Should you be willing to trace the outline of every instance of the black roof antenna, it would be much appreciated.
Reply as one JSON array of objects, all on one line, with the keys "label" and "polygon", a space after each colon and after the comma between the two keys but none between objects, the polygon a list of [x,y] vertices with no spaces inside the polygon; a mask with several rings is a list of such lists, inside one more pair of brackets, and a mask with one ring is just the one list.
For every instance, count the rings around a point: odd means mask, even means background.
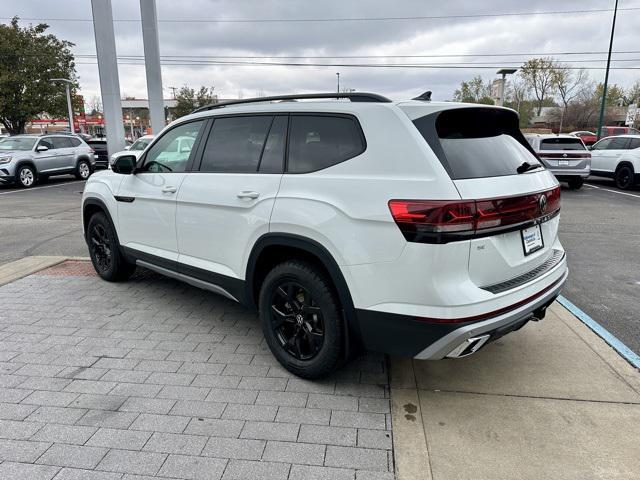
[{"label": "black roof antenna", "polygon": [[413,100],[425,101],[430,102],[432,93],[431,91],[425,91],[424,93],[419,96],[412,99]]}]

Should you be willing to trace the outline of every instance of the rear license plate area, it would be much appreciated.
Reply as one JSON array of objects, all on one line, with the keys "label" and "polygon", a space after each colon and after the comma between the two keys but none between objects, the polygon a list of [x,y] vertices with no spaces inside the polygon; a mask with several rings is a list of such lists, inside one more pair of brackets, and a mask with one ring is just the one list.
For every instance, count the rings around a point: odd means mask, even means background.
[{"label": "rear license plate area", "polygon": [[524,254],[526,256],[527,256],[543,248],[544,244],[541,228],[539,224],[528,228],[521,230],[521,236]]}]

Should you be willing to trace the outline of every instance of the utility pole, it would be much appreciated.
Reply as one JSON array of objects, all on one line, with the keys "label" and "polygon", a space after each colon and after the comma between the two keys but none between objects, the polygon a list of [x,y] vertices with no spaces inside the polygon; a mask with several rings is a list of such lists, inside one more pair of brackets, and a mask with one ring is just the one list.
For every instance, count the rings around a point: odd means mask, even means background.
[{"label": "utility pole", "polygon": [[171,87],[167,87],[172,91],[172,97],[175,101],[176,97],[176,93],[177,87],[173,86],[169,86]]},{"label": "utility pole", "polygon": [[336,72],[337,78],[337,93],[340,93],[340,73],[338,72]]},{"label": "utility pole", "polygon": [[164,112],[164,104],[162,88],[162,80],[159,48],[156,4],[155,0],[140,0],[140,5],[144,47],[146,76],[149,105],[149,113],[151,124],[152,132],[157,135],[165,127]]},{"label": "utility pole", "polygon": [[68,110],[69,122],[70,133],[75,133],[73,115],[73,108],[71,98],[70,88],[72,83],[71,80],[63,78],[55,78],[50,80],[53,82],[65,82],[66,86],[66,94]]},{"label": "utility pole", "polygon": [[597,134],[598,141],[601,137],[601,133],[604,120],[607,92],[608,81],[610,66],[615,27],[617,12],[618,0],[615,0],[614,12],[613,16],[610,39],[605,76],[603,87],[603,91],[601,103]]},{"label": "utility pole", "polygon": [[107,140],[108,155],[124,149],[125,140],[117,61],[111,0],[91,0],[93,20],[101,93]]}]

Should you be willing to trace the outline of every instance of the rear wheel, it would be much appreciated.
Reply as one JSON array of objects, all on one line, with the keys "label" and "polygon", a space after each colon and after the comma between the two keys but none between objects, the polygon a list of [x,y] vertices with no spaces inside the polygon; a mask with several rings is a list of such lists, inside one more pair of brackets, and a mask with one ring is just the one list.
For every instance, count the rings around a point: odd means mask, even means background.
[{"label": "rear wheel", "polygon": [[344,326],[338,299],[331,283],[321,271],[309,263],[301,261],[288,261],[274,267],[267,275],[260,290],[259,301],[259,312],[267,343],[275,357],[287,370],[303,378],[321,378],[333,372],[340,364],[343,358]]},{"label": "rear wheel", "polygon": [[98,212],[93,215],[89,220],[86,233],[90,256],[94,268],[100,277],[108,281],[116,281],[125,280],[133,274],[136,268],[135,264],[128,263],[120,251],[120,247],[114,227],[104,213]]},{"label": "rear wheel", "polygon": [[36,182],[36,173],[33,167],[27,165],[23,165],[18,168],[16,175],[17,182],[21,187],[26,188],[30,188],[34,186]]},{"label": "rear wheel", "polygon": [[90,163],[86,160],[80,160],[77,164],[76,169],[74,173],[77,179],[82,180],[86,180],[91,174],[91,168]]},{"label": "rear wheel", "polygon": [[579,189],[583,186],[584,182],[583,178],[577,177],[579,178],[573,178],[569,180],[567,182],[570,189]]},{"label": "rear wheel", "polygon": [[616,170],[614,178],[615,183],[617,187],[624,190],[629,188],[633,185],[634,175],[634,171],[632,167],[628,165],[622,165]]}]

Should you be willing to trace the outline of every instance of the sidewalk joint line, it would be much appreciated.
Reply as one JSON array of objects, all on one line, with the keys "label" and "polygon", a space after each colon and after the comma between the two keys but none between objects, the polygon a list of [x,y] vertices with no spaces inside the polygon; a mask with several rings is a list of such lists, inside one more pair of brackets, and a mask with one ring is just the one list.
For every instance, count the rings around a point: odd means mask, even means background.
[{"label": "sidewalk joint line", "polygon": [[597,403],[608,404],[631,405],[640,405],[640,401],[636,402],[604,400],[584,399],[569,398],[548,396],[520,395],[516,394],[496,393],[469,391],[441,389],[420,389],[417,391],[424,391],[434,393],[446,393],[467,394],[476,395],[493,396],[508,397],[528,399],[553,400],[572,402]]}]

